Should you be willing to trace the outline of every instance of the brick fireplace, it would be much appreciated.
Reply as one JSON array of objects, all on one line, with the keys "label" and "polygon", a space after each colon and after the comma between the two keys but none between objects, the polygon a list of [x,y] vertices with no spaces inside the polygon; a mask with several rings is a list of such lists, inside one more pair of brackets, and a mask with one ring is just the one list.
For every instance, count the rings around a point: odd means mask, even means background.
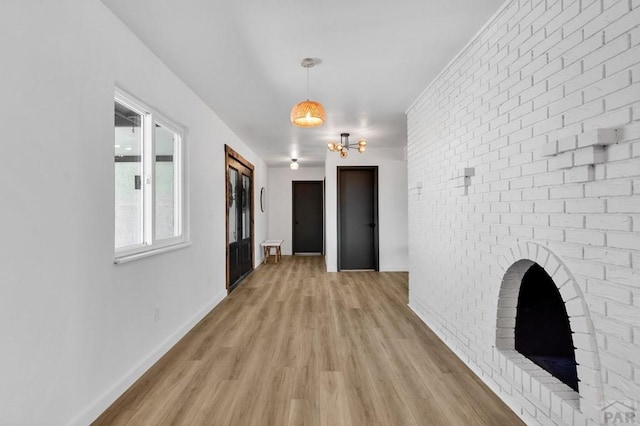
[{"label": "brick fireplace", "polygon": [[[640,2],[621,0],[509,0],[454,60],[441,73],[407,111],[410,250],[409,305],[478,376],[530,424],[599,425],[616,416],[611,409],[637,409],[640,396]],[[544,360],[517,345],[518,302],[528,273],[538,268],[551,279],[545,298],[557,298],[565,310],[575,359],[577,384],[544,367]]]},{"label": "brick fireplace", "polygon": [[[602,399],[602,386],[600,366],[596,337],[588,307],[581,290],[571,272],[558,256],[544,246],[533,242],[518,244],[498,261],[500,265],[508,265],[502,278],[498,300],[496,320],[496,347],[507,363],[512,363],[512,378],[519,381],[525,389],[535,389],[534,394],[540,393],[545,402],[547,393],[551,404],[566,412],[581,409],[580,399],[585,401],[582,408],[599,406]],[[517,321],[522,302],[524,279],[532,272],[532,268],[539,268],[549,278],[550,282],[538,276],[530,285],[541,287],[548,283],[554,286],[567,319],[573,352],[567,354],[563,335],[559,329],[563,324],[554,326],[556,334],[546,345],[552,345],[566,357],[573,357],[573,361],[578,365],[574,368],[578,382],[574,388],[555,373],[546,369],[526,354],[517,344],[518,336]],[[546,296],[547,301],[555,296]],[[598,415],[591,409],[591,415]],[[540,322],[536,327],[544,327]],[[544,315],[548,320],[549,312]]]},{"label": "brick fireplace", "polygon": [[578,393],[578,380],[572,329],[570,321],[576,319],[573,315],[570,319],[567,313],[565,302],[556,284],[548,273],[538,263],[533,263],[522,276],[519,287],[516,309],[514,336],[514,346],[517,351]]}]

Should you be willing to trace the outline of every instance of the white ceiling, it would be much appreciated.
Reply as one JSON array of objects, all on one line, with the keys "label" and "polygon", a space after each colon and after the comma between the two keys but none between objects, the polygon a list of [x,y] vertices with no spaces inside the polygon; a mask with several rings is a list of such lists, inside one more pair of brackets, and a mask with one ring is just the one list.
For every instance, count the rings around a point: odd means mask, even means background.
[{"label": "white ceiling", "polygon": [[[352,141],[366,137],[369,147],[401,147],[406,145],[406,124],[405,111],[444,67],[463,47],[505,0],[166,0],[102,0],[133,32],[217,113],[233,131],[271,166],[286,166],[292,157],[298,157],[302,167],[324,164],[327,140],[338,140],[340,132],[350,132]],[[323,126],[311,129],[297,128],[290,124],[289,115],[293,105],[306,98],[306,70],[299,65],[304,57],[318,58],[323,62],[310,70],[310,99],[323,103],[328,118]]]}]

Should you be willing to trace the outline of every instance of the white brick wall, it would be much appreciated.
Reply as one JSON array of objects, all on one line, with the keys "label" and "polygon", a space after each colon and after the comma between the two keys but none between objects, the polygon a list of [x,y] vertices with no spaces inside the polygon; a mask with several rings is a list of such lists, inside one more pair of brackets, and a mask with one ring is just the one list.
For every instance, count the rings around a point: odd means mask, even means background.
[{"label": "white brick wall", "polygon": [[[564,424],[587,425],[603,423],[601,407],[614,400],[640,401],[640,142],[640,0],[514,0],[508,2],[408,110],[408,185],[423,182],[421,197],[409,197],[410,252],[410,305],[493,390],[530,424]],[[503,297],[505,274],[522,258],[538,262],[552,275],[570,309],[581,379],[579,403],[558,381],[513,351],[507,351],[515,308]],[[464,168],[474,168],[473,175],[465,178]]]}]

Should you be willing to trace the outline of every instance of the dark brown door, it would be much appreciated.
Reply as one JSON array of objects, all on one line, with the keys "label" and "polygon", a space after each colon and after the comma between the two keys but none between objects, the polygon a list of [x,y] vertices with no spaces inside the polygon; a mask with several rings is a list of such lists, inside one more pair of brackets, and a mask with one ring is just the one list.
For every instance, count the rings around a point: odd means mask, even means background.
[{"label": "dark brown door", "polygon": [[323,181],[292,181],[292,196],[293,240],[293,253],[322,253],[323,249],[323,214],[324,210],[323,201]]},{"label": "dark brown door", "polygon": [[227,227],[227,289],[230,291],[237,286],[244,277],[253,270],[253,248],[254,244],[253,233],[253,208],[252,204],[253,196],[253,166],[229,147],[226,147],[227,153],[226,167],[227,205],[226,223]]},{"label": "dark brown door", "polygon": [[338,270],[378,270],[378,226],[377,167],[338,167]]}]

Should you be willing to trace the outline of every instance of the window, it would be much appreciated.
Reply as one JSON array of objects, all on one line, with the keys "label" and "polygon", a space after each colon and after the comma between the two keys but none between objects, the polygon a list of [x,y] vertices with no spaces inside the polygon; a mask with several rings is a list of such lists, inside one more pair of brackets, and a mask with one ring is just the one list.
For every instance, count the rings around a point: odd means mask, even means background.
[{"label": "window", "polygon": [[183,132],[179,127],[133,98],[117,90],[115,97],[114,119],[115,135],[114,153],[115,181],[115,258],[118,263],[179,247],[185,245],[183,218],[184,214],[182,162]]}]

